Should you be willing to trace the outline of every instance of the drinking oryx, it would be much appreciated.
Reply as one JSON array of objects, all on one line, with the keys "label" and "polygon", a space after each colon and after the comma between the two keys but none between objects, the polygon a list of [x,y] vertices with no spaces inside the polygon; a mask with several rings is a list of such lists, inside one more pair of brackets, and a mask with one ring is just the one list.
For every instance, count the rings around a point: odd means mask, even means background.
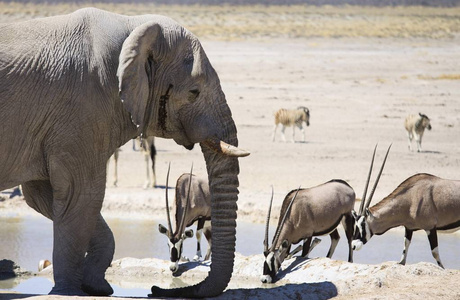
[{"label": "drinking oryx", "polygon": [[294,142],[295,130],[294,126],[297,126],[301,131],[303,135],[303,143],[306,140],[305,135],[305,131],[302,124],[305,122],[308,127],[310,124],[310,112],[308,108],[300,105],[297,109],[288,110],[283,108],[278,110],[274,113],[274,117],[275,123],[272,136],[272,140],[275,141],[276,130],[279,124],[281,124],[281,136],[283,141],[286,142],[285,135],[284,136],[285,127],[293,126],[292,138],[292,142]]},{"label": "drinking oryx", "polygon": [[173,273],[178,271],[178,263],[182,256],[184,239],[193,237],[193,230],[185,228],[190,226],[196,221],[198,221],[196,234],[197,242],[197,251],[193,260],[199,260],[201,257],[201,237],[203,232],[208,242],[208,249],[204,260],[209,260],[211,253],[211,227],[210,222],[205,222],[211,220],[211,200],[209,188],[207,180],[193,175],[192,172],[182,174],[178,179],[176,185],[176,195],[173,209],[175,210],[175,222],[176,228],[175,232],[172,231],[167,188],[168,188],[169,168],[166,183],[166,205],[168,224],[168,229],[160,224],[159,227],[159,232],[167,236],[171,262],[170,269]]},{"label": "drinking oryx", "polygon": [[411,142],[414,137],[417,145],[417,151],[420,152],[422,151],[421,144],[425,128],[429,130],[432,128],[430,123],[430,119],[425,115],[421,113],[417,115],[410,114],[406,117],[404,125],[408,135],[409,150],[412,150]]},{"label": "drinking oryx", "polygon": [[394,227],[405,226],[405,238],[403,254],[399,263],[405,265],[406,259],[413,232],[417,230],[425,230],[428,236],[432,254],[439,266],[444,268],[439,256],[437,235],[437,231],[454,231],[460,229],[460,181],[443,179],[429,174],[422,173],[411,176],[403,182],[389,195],[375,205],[369,208],[371,197],[360,210],[358,215],[354,214],[356,222],[353,244],[353,249],[359,250],[374,234],[379,235]]},{"label": "drinking oryx", "polygon": [[264,284],[272,282],[282,263],[286,257],[300,250],[300,246],[290,253],[290,248],[292,244],[296,244],[303,240],[303,245],[302,256],[306,257],[314,245],[310,246],[312,237],[329,234],[331,238],[331,245],[328,252],[327,257],[331,258],[339,241],[340,237],[336,227],[342,222],[347,238],[349,251],[348,261],[353,262],[353,252],[351,247],[353,228],[353,218],[351,212],[354,206],[355,200],[355,194],[353,189],[344,180],[332,180],[315,187],[295,190],[288,193],[285,198],[282,205],[279,222],[270,249],[268,243],[269,221],[273,195],[270,204],[266,225],[264,244],[264,252],[265,260],[261,280]]}]

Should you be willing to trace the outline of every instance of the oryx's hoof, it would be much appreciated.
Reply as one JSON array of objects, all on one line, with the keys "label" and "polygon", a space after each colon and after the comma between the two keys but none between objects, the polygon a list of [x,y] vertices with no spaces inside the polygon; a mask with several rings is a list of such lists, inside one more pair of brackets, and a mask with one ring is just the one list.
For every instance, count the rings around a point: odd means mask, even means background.
[{"label": "oryx's hoof", "polygon": [[196,262],[200,261],[202,257],[197,255],[195,255],[192,260],[192,261]]}]

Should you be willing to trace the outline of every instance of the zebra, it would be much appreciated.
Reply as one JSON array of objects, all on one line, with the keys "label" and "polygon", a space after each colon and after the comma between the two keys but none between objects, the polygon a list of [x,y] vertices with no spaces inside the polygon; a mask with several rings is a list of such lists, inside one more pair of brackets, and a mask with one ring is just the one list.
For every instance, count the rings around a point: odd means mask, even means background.
[{"label": "zebra", "polygon": [[285,127],[293,127],[292,143],[294,139],[295,132],[294,125],[298,127],[301,131],[303,135],[303,143],[306,139],[305,135],[305,131],[302,125],[304,121],[308,127],[310,124],[310,112],[308,108],[303,106],[299,106],[298,108],[293,110],[283,109],[283,108],[278,110],[274,113],[275,123],[272,136],[273,143],[275,140],[275,136],[278,125],[280,124],[282,125],[281,130],[281,136],[283,141],[286,142],[285,135],[284,136]]},{"label": "zebra", "polygon": [[420,152],[422,151],[421,144],[423,135],[425,128],[429,130],[432,128],[430,123],[430,119],[425,114],[420,113],[416,115],[411,114],[406,117],[404,125],[406,130],[408,134],[409,150],[413,151],[412,150],[411,143],[414,136],[417,146],[417,151]]}]

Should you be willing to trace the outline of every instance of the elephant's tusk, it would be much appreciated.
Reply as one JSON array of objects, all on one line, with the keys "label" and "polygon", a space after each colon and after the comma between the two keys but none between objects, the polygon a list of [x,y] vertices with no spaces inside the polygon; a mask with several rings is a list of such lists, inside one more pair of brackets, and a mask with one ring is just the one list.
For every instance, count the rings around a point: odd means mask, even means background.
[{"label": "elephant's tusk", "polygon": [[201,142],[209,148],[215,151],[231,157],[243,157],[247,156],[251,153],[247,151],[236,147],[219,140],[211,138]]}]

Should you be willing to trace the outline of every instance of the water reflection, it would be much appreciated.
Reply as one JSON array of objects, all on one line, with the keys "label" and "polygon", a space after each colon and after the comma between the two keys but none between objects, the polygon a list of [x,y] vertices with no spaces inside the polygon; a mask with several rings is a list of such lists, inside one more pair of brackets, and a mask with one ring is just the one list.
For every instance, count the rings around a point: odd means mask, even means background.
[{"label": "water reflection", "polygon": [[[40,259],[52,259],[52,222],[42,216],[19,218],[2,218],[0,225],[0,259],[9,259],[15,262],[24,269],[36,272]],[[168,259],[167,241],[166,237],[158,232],[158,220],[107,219],[107,221],[114,234],[116,245],[114,259],[118,259],[123,257]],[[404,238],[403,229],[392,230],[381,236],[375,236],[364,246],[362,250],[354,253],[354,262],[376,264],[387,261],[398,261],[402,254]],[[244,255],[262,254],[263,249],[264,224],[238,222],[236,251]],[[460,233],[452,234],[438,234],[440,255],[444,265],[450,269],[460,269],[460,261],[457,256],[460,246]],[[24,282],[13,279],[0,281],[0,289],[41,294],[47,294],[53,285],[47,278],[33,278]],[[427,237],[424,231],[419,231],[414,233],[407,260],[407,265],[423,261],[434,263]],[[145,296],[151,283],[145,283],[127,288],[119,286],[114,278],[111,282],[117,296]],[[348,249],[343,231],[339,228],[341,238],[334,254],[333,259],[346,261],[348,256]],[[325,256],[330,245],[330,237],[321,237],[322,241],[312,252],[310,257]],[[196,250],[196,238],[185,240],[184,247],[184,256],[193,257]],[[207,241],[202,238],[202,254],[207,251]]]}]

